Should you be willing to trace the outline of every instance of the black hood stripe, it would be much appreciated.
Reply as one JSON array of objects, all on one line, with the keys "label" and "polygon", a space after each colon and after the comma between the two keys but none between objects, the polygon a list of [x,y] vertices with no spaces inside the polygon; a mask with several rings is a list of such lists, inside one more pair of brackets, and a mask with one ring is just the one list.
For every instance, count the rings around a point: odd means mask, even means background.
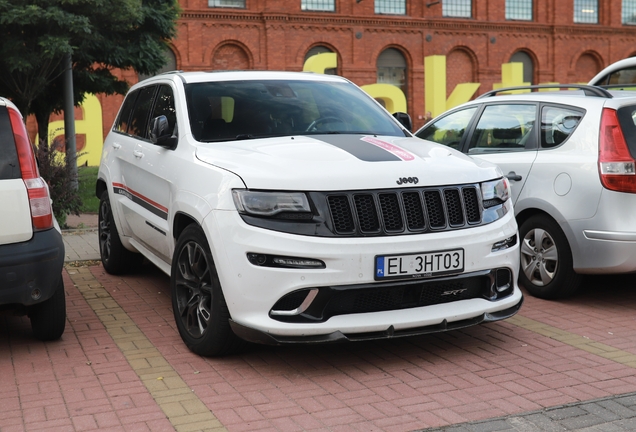
[{"label": "black hood stripe", "polygon": [[[341,149],[349,153],[360,160],[371,162],[411,160],[413,157],[409,153],[389,143],[385,143],[386,147],[378,145],[368,141],[364,139],[371,139],[380,142],[378,139],[370,137],[361,137],[358,135],[346,135],[331,134],[327,135],[312,136],[312,138],[325,142]],[[398,156],[399,152],[393,152],[388,149],[397,149],[411,156],[411,158],[406,158]]]}]

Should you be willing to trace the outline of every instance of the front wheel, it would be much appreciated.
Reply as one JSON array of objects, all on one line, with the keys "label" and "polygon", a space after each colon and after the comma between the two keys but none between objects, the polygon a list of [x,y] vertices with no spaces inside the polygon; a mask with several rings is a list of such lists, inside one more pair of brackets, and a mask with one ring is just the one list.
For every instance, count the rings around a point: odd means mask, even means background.
[{"label": "front wheel", "polygon": [[190,225],[180,235],[174,252],[171,275],[172,304],[177,327],[184,342],[192,352],[204,356],[218,356],[230,354],[237,350],[246,343],[238,338],[231,329],[229,322],[230,317],[207,240],[201,228],[195,225]]},{"label": "front wheel", "polygon": [[552,299],[563,298],[573,295],[580,286],[581,278],[574,270],[571,249],[564,233],[555,221],[544,215],[534,215],[521,224],[519,231],[521,242],[521,270],[519,278],[521,283],[533,296],[545,299]]},{"label": "front wheel", "polygon": [[143,255],[132,252],[125,248],[121,242],[117,228],[115,223],[111,205],[109,200],[108,191],[105,191],[101,194],[98,218],[98,234],[100,254],[101,260],[104,268],[109,274],[118,275],[126,273],[140,266],[143,261]]}]

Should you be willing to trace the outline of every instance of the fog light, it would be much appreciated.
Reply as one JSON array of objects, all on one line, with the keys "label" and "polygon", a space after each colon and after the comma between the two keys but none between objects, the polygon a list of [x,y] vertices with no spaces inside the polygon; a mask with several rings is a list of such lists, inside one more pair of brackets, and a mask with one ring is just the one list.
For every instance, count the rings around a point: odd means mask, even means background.
[{"label": "fog light", "polygon": [[267,261],[267,256],[263,254],[249,253],[248,252],[247,257],[250,263],[255,264],[253,265],[261,266],[265,265]]},{"label": "fog light", "polygon": [[33,300],[39,300],[41,297],[41,292],[39,289],[35,289],[31,291],[31,296]]},{"label": "fog light", "polygon": [[509,248],[513,246],[517,243],[517,236],[515,235],[504,240],[494,243],[492,247],[492,252],[494,252],[502,250]]}]

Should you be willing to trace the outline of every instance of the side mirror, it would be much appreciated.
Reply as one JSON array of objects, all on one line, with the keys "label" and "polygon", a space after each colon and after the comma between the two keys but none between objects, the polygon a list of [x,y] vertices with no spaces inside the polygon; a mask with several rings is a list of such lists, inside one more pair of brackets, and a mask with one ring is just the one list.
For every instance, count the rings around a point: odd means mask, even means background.
[{"label": "side mirror", "polygon": [[412,131],[412,122],[411,118],[408,113],[400,112],[396,112],[392,114],[404,127],[406,129],[410,132]]},{"label": "side mirror", "polygon": [[168,149],[175,149],[179,138],[171,134],[168,121],[166,115],[161,115],[151,120],[150,139],[152,143]]}]

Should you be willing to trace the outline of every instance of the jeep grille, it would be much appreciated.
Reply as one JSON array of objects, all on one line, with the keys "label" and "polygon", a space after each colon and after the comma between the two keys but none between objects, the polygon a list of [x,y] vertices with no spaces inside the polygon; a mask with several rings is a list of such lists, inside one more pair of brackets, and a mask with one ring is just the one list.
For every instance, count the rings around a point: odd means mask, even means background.
[{"label": "jeep grille", "polygon": [[398,190],[340,192],[327,195],[327,201],[334,232],[339,235],[375,235],[423,232],[456,229],[479,224],[481,220],[481,210],[478,188],[474,185],[433,188],[413,188]]}]

